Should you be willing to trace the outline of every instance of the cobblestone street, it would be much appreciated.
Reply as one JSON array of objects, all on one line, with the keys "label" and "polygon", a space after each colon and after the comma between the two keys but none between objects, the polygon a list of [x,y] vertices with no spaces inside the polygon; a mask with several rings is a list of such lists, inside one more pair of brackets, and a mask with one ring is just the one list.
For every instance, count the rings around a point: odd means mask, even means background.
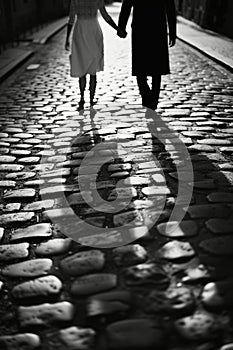
[{"label": "cobblestone street", "polygon": [[[83,113],[77,111],[78,99],[78,81],[69,77],[69,54],[64,50],[65,30],[58,34],[0,86],[0,176],[1,197],[0,236],[0,348],[10,350],[64,350],[122,350],[127,349],[152,350],[233,350],[232,318],[233,260],[233,163],[232,159],[233,141],[233,85],[232,74],[180,41],[170,51],[171,75],[163,76],[161,93],[157,113],[143,109],[135,80],[131,75],[130,60],[130,32],[126,40],[121,39],[101,20],[105,38],[105,71],[99,73],[97,91],[98,103],[93,109],[85,108]],[[166,225],[175,207],[185,217],[180,224],[178,215]],[[115,213],[113,204],[117,197],[122,209]],[[94,226],[94,235],[86,232],[86,224]],[[63,207],[62,192],[71,208]],[[73,209],[80,219],[74,226]],[[99,169],[96,185],[98,192],[94,191],[95,173]],[[189,165],[190,158],[193,169],[192,174]],[[181,186],[186,192],[178,192]],[[89,101],[88,90],[85,101]]]}]

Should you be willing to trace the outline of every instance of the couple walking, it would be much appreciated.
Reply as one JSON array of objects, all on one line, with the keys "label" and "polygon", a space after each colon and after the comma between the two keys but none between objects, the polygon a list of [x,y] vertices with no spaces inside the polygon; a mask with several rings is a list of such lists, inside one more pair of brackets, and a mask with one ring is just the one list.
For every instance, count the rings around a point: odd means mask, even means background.
[{"label": "couple walking", "polygon": [[[104,0],[71,0],[69,18],[67,29],[67,34],[65,47],[69,51],[70,43],[70,35],[76,16],[77,18],[73,32],[70,58],[71,74],[72,77],[78,77],[81,96],[78,109],[82,110],[85,104],[84,95],[87,81],[86,78],[90,74],[89,86],[90,94],[90,105],[92,106],[96,103],[95,94],[97,82],[96,73],[104,69],[104,65],[103,34],[97,18],[98,9],[106,22],[117,31],[117,35],[122,38],[127,37],[126,26],[133,7],[132,32],[132,75],[136,77],[139,90],[142,100],[142,106],[156,110],[159,97],[161,80],[161,75],[170,74],[168,46],[172,47],[175,43],[176,39],[176,17],[174,0],[123,0],[119,17],[118,26],[107,12],[104,4]],[[147,80],[148,76],[152,77],[152,82],[150,87]],[[167,24],[169,29],[169,43],[167,36]]]}]

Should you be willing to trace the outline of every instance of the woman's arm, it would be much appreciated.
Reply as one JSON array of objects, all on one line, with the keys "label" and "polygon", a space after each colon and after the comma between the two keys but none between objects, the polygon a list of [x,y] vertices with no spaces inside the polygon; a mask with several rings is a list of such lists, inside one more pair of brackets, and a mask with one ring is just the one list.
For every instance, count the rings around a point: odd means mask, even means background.
[{"label": "woman's arm", "polygon": [[99,3],[99,9],[102,16],[107,23],[116,30],[118,30],[118,26],[116,24],[113,20],[112,18],[108,13],[105,7],[104,1],[102,0],[100,0]]},{"label": "woman's arm", "polygon": [[67,32],[65,46],[65,48],[68,52],[70,48],[70,34],[72,29],[72,25],[68,23],[67,26]]},{"label": "woman's arm", "polygon": [[71,0],[69,13],[69,17],[67,25],[67,33],[66,38],[65,49],[68,50],[70,49],[70,36],[73,25],[75,21],[75,7],[74,0]]}]

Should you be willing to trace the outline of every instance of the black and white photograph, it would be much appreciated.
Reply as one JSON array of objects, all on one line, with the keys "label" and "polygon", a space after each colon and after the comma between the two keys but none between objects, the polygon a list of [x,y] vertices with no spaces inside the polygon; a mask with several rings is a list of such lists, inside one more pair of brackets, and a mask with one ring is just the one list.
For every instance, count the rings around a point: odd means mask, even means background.
[{"label": "black and white photograph", "polygon": [[233,350],[233,0],[0,0],[0,350]]}]

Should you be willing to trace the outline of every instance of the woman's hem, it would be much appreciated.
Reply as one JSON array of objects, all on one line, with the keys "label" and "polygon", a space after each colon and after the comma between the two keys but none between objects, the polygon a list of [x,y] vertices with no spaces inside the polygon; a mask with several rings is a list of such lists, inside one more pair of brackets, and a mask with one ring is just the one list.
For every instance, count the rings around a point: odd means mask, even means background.
[{"label": "woman's hem", "polygon": [[73,78],[80,78],[88,74],[91,75],[95,75],[99,72],[104,71],[104,69],[99,69],[94,72],[92,72],[88,71],[82,74],[83,75],[77,74],[70,74],[70,77]]}]

